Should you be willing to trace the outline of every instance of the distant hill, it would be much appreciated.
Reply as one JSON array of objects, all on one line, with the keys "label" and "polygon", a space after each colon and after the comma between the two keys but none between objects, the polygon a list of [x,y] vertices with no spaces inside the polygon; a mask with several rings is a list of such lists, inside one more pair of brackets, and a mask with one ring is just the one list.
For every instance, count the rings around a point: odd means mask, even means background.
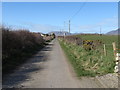
[{"label": "distant hill", "polygon": [[51,31],[53,32],[49,32],[48,34],[53,33],[57,36],[63,36],[64,34],[69,35],[71,35],[71,33],[64,31]]},{"label": "distant hill", "polygon": [[110,35],[118,35],[119,34],[120,36],[120,27],[118,30],[114,30],[107,33],[105,34]]},{"label": "distant hill", "polygon": [[[51,31],[53,32],[49,32],[48,34],[53,33],[55,33],[56,36],[64,36],[64,34],[68,35],[72,35],[85,34],[92,34],[90,33],[70,33],[66,31]],[[119,34],[120,36],[120,29],[116,29],[118,30],[113,30],[109,32],[105,33],[108,35],[118,35]],[[95,34],[99,34],[97,33],[92,33]]]}]

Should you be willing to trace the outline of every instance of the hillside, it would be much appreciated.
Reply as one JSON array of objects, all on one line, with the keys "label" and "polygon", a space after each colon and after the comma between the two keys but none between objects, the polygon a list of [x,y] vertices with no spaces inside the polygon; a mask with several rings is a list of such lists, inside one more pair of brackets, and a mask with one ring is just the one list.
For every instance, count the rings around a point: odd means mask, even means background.
[{"label": "hillside", "polygon": [[64,31],[54,31],[50,32],[47,34],[51,33],[55,33],[56,36],[63,36],[66,32],[66,35],[71,35],[71,33]]},{"label": "hillside", "polygon": [[120,29],[116,30],[113,30],[105,34],[110,35],[118,35],[119,34],[120,36]]}]

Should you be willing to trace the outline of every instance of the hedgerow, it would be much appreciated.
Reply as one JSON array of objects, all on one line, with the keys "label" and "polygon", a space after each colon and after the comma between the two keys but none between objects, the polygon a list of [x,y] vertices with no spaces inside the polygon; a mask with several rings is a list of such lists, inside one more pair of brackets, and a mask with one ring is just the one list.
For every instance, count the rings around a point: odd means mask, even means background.
[{"label": "hedgerow", "polygon": [[[40,33],[35,33],[28,31],[30,30],[21,29],[17,30],[13,30],[9,28],[3,27],[0,28],[0,29],[2,32],[2,65],[3,73],[5,73],[15,69],[18,66],[23,63],[34,54],[35,54],[35,52],[39,50],[44,46],[46,41],[41,35]],[[45,38],[49,38],[46,40],[51,40],[52,39],[49,35],[48,37]]]}]

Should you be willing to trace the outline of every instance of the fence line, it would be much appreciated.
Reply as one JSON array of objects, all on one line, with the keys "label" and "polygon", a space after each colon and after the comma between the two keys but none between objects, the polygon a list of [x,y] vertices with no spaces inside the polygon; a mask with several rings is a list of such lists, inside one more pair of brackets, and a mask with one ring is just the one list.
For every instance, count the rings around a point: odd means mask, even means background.
[{"label": "fence line", "polygon": [[111,44],[113,45],[113,49],[115,60],[115,64],[116,64],[114,68],[114,72],[120,74],[119,66],[120,64],[120,53],[118,53],[118,49],[119,51],[120,49],[116,48],[116,43],[114,42]]},{"label": "fence line", "polygon": [[120,50],[119,48],[116,48],[116,43],[114,42],[111,44],[103,44],[104,53],[105,57],[107,54],[106,45],[112,45],[113,47],[113,51],[115,63],[114,72],[118,74],[120,74],[119,66],[120,64],[120,53],[118,53],[118,50]]}]

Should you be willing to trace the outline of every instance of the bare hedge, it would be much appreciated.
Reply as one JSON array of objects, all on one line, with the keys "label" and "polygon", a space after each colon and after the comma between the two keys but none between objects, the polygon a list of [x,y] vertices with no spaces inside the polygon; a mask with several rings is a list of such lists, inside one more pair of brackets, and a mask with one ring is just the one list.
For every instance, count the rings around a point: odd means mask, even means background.
[{"label": "bare hedge", "polygon": [[58,36],[58,38],[64,39],[67,43],[70,43],[78,45],[82,45],[83,43],[82,39],[76,36],[64,36],[66,37],[62,36]]},{"label": "bare hedge", "polygon": [[14,31],[9,28],[1,27],[0,30],[2,30],[2,59],[3,69],[6,69],[4,70],[11,68],[8,66],[15,66],[13,65],[20,62],[24,62],[22,61],[22,57],[27,56],[25,55],[30,54],[42,47],[44,45],[45,41],[41,35],[40,33],[33,33],[27,30],[17,30],[15,31],[14,29]]}]

